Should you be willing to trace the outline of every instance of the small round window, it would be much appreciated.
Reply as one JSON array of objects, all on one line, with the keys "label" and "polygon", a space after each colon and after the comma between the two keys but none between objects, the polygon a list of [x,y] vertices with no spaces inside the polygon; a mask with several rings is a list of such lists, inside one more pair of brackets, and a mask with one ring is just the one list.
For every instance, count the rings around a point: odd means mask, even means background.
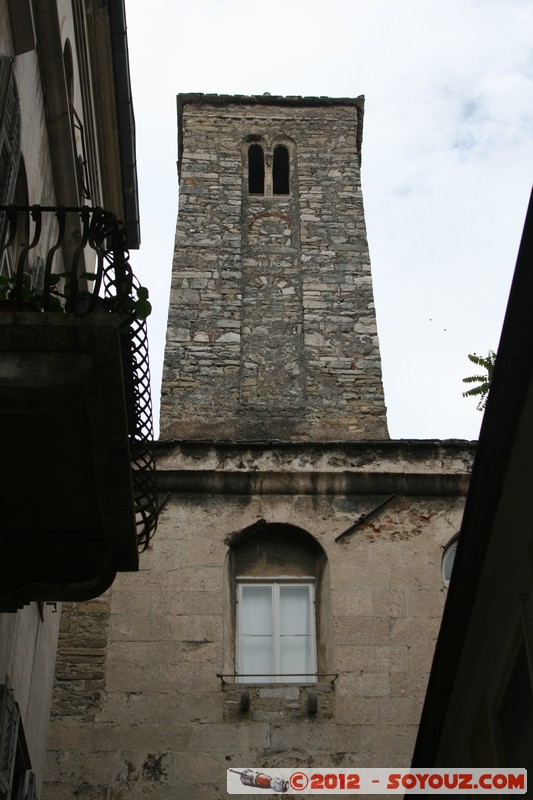
[{"label": "small round window", "polygon": [[442,577],[445,584],[449,583],[451,576],[456,553],[458,541],[458,533],[456,536],[449,542],[444,551],[442,559]]}]

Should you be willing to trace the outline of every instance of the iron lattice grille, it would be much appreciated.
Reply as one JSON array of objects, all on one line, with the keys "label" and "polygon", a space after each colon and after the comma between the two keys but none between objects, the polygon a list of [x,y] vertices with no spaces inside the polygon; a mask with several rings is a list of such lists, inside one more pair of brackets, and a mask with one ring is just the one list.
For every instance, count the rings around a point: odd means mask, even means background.
[{"label": "iron lattice grille", "polygon": [[[0,232],[0,289],[14,310],[28,310],[83,315],[98,313],[118,314],[121,337],[122,362],[138,543],[140,551],[145,550],[156,528],[158,511],[155,466],[152,449],[153,428],[146,314],[149,309],[145,292],[133,274],[125,241],[124,226],[113,214],[96,207],[48,207],[36,205],[29,206],[0,206],[0,218],[5,220],[4,230]],[[10,252],[14,269],[9,277],[1,275],[4,258]]]}]

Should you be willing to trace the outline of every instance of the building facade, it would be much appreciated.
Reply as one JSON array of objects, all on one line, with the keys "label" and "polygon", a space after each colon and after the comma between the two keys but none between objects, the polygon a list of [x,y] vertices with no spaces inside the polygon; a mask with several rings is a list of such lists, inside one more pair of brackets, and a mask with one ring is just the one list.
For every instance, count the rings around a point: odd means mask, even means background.
[{"label": "building facade", "polygon": [[[141,564],[142,585],[128,575],[118,577],[104,600],[72,608],[63,623],[44,798],[203,800],[226,797],[226,769],[250,768],[268,772],[282,766],[409,766],[445,594],[442,554],[459,527],[473,451],[472,443],[389,440],[360,181],[363,99],[187,96],[178,97],[180,199],[162,394],[162,436],[157,444],[158,484],[163,500],[158,532]],[[84,655],[78,641],[89,629],[94,633]]]},{"label": "building facade", "polygon": [[[120,252],[140,246],[134,139],[123,0],[0,0],[0,422],[2,426],[2,461],[0,537],[0,799],[34,800],[41,796],[61,601],[68,596],[87,597],[112,580],[114,569],[136,569],[138,559],[125,402],[119,324],[107,314],[90,320],[81,306],[71,307],[81,295],[84,270],[100,271],[94,249],[86,257],[84,235],[90,223],[93,242],[98,238],[93,223],[104,218],[120,221]],[[94,472],[117,474],[112,498],[104,499]],[[100,559],[105,566],[95,581],[86,565]],[[59,274],[70,270],[71,291],[68,297],[65,280],[59,295]],[[116,459],[102,449],[96,440],[112,442]],[[84,285],[89,307],[97,300]],[[112,523],[108,511],[122,517]],[[72,286],[79,279],[79,293]]]}]

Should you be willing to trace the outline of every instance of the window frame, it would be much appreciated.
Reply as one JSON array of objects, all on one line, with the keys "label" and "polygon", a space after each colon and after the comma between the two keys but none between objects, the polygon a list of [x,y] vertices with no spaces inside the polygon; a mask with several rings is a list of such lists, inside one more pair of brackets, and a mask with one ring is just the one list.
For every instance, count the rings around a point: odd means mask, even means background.
[{"label": "window frame", "polygon": [[[271,683],[277,684],[288,683],[299,685],[316,683],[318,679],[316,589],[316,579],[311,576],[270,576],[266,577],[238,576],[236,580],[236,613],[235,660],[236,666],[235,677],[236,683],[259,683],[263,685]],[[272,672],[252,674],[241,672],[241,665],[242,649],[241,645],[242,597],[242,589],[246,586],[259,586],[257,585],[270,586],[273,590],[271,595],[273,652],[272,657]],[[280,628],[280,587],[303,586],[308,587],[309,607],[311,613],[310,648],[313,671],[309,673],[294,673],[294,678],[288,673],[280,673],[280,658],[281,654],[280,641],[281,637]],[[255,680],[260,677],[268,680]]]},{"label": "window frame", "polygon": [[448,542],[445,546],[441,558],[441,574],[444,587],[448,587],[453,573],[453,569],[459,540],[459,532],[457,532]]}]

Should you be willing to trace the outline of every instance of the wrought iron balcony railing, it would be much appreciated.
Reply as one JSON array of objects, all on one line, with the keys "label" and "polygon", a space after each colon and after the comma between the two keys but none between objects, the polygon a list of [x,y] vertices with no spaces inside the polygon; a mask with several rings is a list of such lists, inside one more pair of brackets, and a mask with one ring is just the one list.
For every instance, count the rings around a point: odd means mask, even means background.
[{"label": "wrought iron balcony railing", "polygon": [[118,315],[119,324],[132,480],[138,544],[141,551],[146,548],[156,527],[158,509],[154,458],[152,452],[153,429],[146,317],[150,310],[147,291],[142,287],[132,273],[122,225],[114,215],[100,208],[84,207],[11,206],[0,206],[0,302],[14,311],[54,312],[82,316],[105,313]]}]

